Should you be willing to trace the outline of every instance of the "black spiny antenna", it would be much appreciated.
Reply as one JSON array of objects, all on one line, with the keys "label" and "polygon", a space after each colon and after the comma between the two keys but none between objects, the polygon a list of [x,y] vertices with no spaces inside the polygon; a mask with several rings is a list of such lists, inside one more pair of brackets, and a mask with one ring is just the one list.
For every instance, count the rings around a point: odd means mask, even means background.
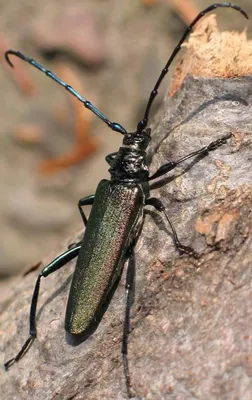
[{"label": "black spiny antenna", "polygon": [[[198,14],[198,15],[189,26],[184,33],[181,39],[178,44],[173,51],[167,63],[161,73],[150,95],[146,108],[143,119],[138,122],[137,127],[137,133],[142,132],[146,127],[148,123],[149,115],[152,104],[154,100],[158,93],[158,89],[163,79],[169,70],[170,65],[181,48],[182,44],[196,23],[207,13],[219,7],[229,7],[234,9],[242,14],[245,18],[249,18],[246,12],[239,6],[223,2],[225,3],[217,3],[210,6]],[[41,65],[31,58],[27,57],[18,51],[9,50],[5,52],[5,58],[9,65],[13,68],[13,65],[9,58],[9,55],[14,55],[18,57],[27,62],[39,70],[65,88],[69,92],[79,100],[84,106],[95,114],[99,118],[104,122],[113,130],[122,134],[126,134],[127,132],[125,128],[118,123],[112,122],[94,106],[93,106],[91,102],[87,100],[83,97],[69,85],[67,84],[50,71]]]},{"label": "black spiny antenna", "polygon": [[67,84],[50,71],[41,65],[31,58],[27,57],[18,51],[9,50],[5,52],[5,58],[9,65],[13,68],[13,65],[9,58],[9,55],[14,55],[18,57],[27,62],[39,70],[65,88],[69,92],[79,100],[85,107],[91,111],[98,117],[103,121],[113,130],[122,134],[126,134],[128,132],[121,125],[115,122],[112,122],[95,107],[91,102],[87,100],[83,97],[69,85]]},{"label": "black spiny antenna", "polygon": [[148,123],[149,115],[152,104],[154,100],[158,93],[158,89],[163,79],[169,70],[170,65],[181,48],[182,43],[183,43],[194,26],[205,14],[219,7],[229,7],[234,9],[242,14],[245,18],[249,18],[247,14],[240,6],[234,5],[230,3],[222,2],[224,3],[219,3],[213,4],[198,14],[197,16],[185,31],[181,39],[177,45],[174,49],[172,53],[160,75],[151,93],[148,101],[143,119],[138,122],[137,128],[137,132],[141,133],[140,132],[145,129]]}]

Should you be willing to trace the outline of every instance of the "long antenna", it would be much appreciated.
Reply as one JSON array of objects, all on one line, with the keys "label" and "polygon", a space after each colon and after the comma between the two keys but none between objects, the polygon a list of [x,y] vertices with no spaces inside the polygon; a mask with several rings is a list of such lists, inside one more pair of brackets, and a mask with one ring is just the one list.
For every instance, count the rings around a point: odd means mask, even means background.
[{"label": "long antenna", "polygon": [[119,124],[115,122],[112,122],[104,115],[94,106],[93,106],[91,102],[87,100],[83,97],[70,86],[63,81],[50,71],[38,63],[34,60],[24,55],[18,51],[9,50],[5,52],[5,58],[8,63],[12,68],[14,67],[12,63],[9,58],[9,55],[14,55],[18,57],[27,62],[39,70],[65,88],[69,92],[74,96],[88,109],[92,112],[110,127],[114,131],[118,132],[124,135],[128,132]]},{"label": "long antenna", "polygon": [[158,89],[163,79],[169,70],[170,65],[181,48],[182,43],[183,43],[189,34],[196,23],[207,13],[219,7],[229,7],[234,9],[242,14],[245,18],[249,19],[247,13],[239,6],[223,2],[225,3],[217,3],[212,5],[208,7],[197,15],[197,16],[185,31],[181,39],[177,45],[174,49],[167,63],[161,73],[151,93],[148,101],[143,119],[138,122],[137,127],[137,132],[139,133],[147,127],[149,117],[150,109],[154,100],[158,93]]}]

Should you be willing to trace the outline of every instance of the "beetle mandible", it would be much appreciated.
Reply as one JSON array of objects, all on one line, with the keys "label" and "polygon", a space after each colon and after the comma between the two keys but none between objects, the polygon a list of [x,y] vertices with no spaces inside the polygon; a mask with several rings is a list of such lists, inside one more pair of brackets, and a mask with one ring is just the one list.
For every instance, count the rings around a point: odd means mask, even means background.
[{"label": "beetle mandible", "polygon": [[[5,363],[6,370],[12,365],[23,357],[36,337],[36,312],[41,278],[46,277],[66,264],[74,258],[78,257],[69,295],[65,320],[65,330],[71,334],[79,335],[85,332],[92,332],[104,313],[105,306],[109,301],[120,278],[124,264],[128,261],[126,284],[126,300],[122,347],[123,362],[128,398],[132,397],[127,354],[127,339],[129,328],[130,304],[130,295],[133,283],[131,272],[131,263],[134,259],[134,246],[140,232],[143,221],[143,210],[145,205],[153,206],[155,210],[163,214],[171,229],[175,245],[179,252],[197,256],[193,249],[180,243],[174,227],[160,199],[150,196],[150,189],[149,182],[163,175],[172,170],[185,160],[200,155],[205,155],[222,145],[230,138],[231,134],[226,135],[212,142],[207,146],[191,153],[176,161],[169,162],[161,166],[153,175],[149,176],[149,171],[146,150],[151,139],[151,129],[147,127],[150,110],[154,100],[158,93],[158,89],[173,60],[181,48],[182,44],[196,23],[207,13],[219,7],[229,7],[241,13],[245,18],[249,17],[241,7],[228,3],[217,3],[208,7],[199,13],[184,33],[181,39],[173,51],[150,94],[143,118],[139,121],[135,132],[129,132],[122,126],[116,122],[112,122],[88,101],[55,75],[32,59],[27,57],[18,51],[8,50],[5,54],[6,61],[13,67],[9,56],[14,55],[22,59],[44,73],[62,86],[113,130],[123,135],[123,143],[117,152],[107,155],[106,160],[109,165],[111,180],[103,180],[99,183],[95,194],[79,200],[78,206],[83,222],[86,227],[83,240],[70,248],[51,262],[40,272],[34,289],[30,311],[30,325],[29,336],[22,348],[16,356]],[[93,205],[88,221],[82,208],[86,205]]]}]

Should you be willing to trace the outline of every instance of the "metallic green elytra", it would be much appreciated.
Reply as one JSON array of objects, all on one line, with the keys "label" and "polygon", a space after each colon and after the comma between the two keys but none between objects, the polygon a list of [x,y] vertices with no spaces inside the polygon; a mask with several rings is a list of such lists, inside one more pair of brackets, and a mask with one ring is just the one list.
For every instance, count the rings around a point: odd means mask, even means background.
[{"label": "metallic green elytra", "polygon": [[115,283],[120,277],[123,267],[127,257],[127,251],[136,237],[141,226],[144,200],[144,194],[140,186],[136,185],[129,187],[122,184],[115,184],[107,180],[102,180],[99,184],[95,194],[95,200],[88,220],[88,224],[84,236],[83,245],[80,251],[75,270],[69,295],[66,313],[65,327],[67,331],[73,334],[79,334],[89,329],[96,320],[96,316],[100,311]]},{"label": "metallic green elytra", "polygon": [[[161,83],[168,71],[171,64],[194,25],[207,13],[219,7],[229,7],[241,13],[244,17],[248,18],[246,12],[239,6],[224,2],[211,5],[200,13],[196,17],[186,30],[171,55],[161,73],[149,97],[143,118],[138,122],[135,132],[129,132],[121,125],[116,122],[112,122],[94,106],[71,87],[47,69],[18,51],[8,50],[5,54],[6,61],[13,67],[9,56],[14,55],[29,63],[62,86],[75,97],[88,109],[104,122],[113,130],[123,135],[123,142],[118,151],[107,156],[106,160],[109,165],[111,180],[102,180],[99,184],[95,194],[79,200],[78,206],[83,221],[86,228],[83,240],[72,247],[56,258],[41,271],[37,279],[33,294],[30,311],[30,335],[17,355],[5,363],[6,370],[13,364],[22,358],[37,335],[36,326],[36,314],[41,278],[49,275],[64,266],[71,260],[78,256],[77,263],[73,278],[68,300],[65,322],[65,329],[70,333],[76,335],[91,334],[95,324],[97,326],[119,280],[121,275],[124,264],[128,261],[126,277],[126,300],[122,342],[122,349],[123,363],[128,398],[132,397],[132,391],[128,366],[127,349],[127,339],[129,331],[130,310],[132,289],[134,285],[134,246],[143,224],[143,211],[145,206],[151,206],[161,213],[168,223],[172,233],[175,246],[181,253],[185,253],[199,257],[190,247],[181,244],[174,227],[160,199],[150,196],[150,181],[162,176],[176,167],[184,161],[192,157],[204,156],[226,143],[231,136],[230,132],[200,149],[184,156],[178,160],[169,162],[161,166],[153,175],[149,176],[149,165],[146,151],[151,139],[151,129],[147,128],[150,110]],[[87,205],[93,205],[88,221],[82,208]]]}]

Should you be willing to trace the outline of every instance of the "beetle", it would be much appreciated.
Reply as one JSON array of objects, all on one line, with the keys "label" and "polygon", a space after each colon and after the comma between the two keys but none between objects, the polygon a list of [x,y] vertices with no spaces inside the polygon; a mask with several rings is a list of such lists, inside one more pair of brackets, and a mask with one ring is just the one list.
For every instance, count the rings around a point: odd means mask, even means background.
[{"label": "beetle", "polygon": [[[14,55],[29,63],[65,88],[69,92],[113,130],[123,135],[123,142],[119,150],[106,156],[106,161],[109,165],[110,180],[102,180],[98,185],[95,194],[79,200],[78,205],[79,211],[86,229],[82,241],[69,247],[67,251],[57,257],[40,272],[36,282],[31,303],[30,314],[30,335],[17,355],[5,363],[6,370],[16,362],[21,359],[30,347],[37,335],[36,326],[36,312],[41,278],[46,277],[60,268],[76,257],[78,257],[68,299],[65,321],[65,330],[74,335],[81,335],[85,333],[92,333],[99,323],[110,300],[121,276],[124,264],[128,261],[126,284],[126,301],[122,345],[122,354],[128,399],[132,396],[127,354],[127,338],[129,330],[130,304],[130,298],[133,282],[134,247],[140,233],[143,222],[143,212],[146,205],[153,206],[155,210],[163,214],[172,231],[174,243],[179,252],[198,257],[197,253],[191,248],[182,244],[179,240],[177,234],[161,200],[150,196],[150,187],[149,182],[167,173],[189,158],[201,155],[205,155],[226,143],[231,136],[230,133],[212,142],[208,145],[183,157],[176,161],[169,162],[161,166],[153,175],[149,175],[149,169],[146,150],[151,139],[151,129],[147,127],[151,106],[158,93],[158,89],[173,60],[181,48],[182,44],[196,23],[207,13],[219,7],[229,7],[241,13],[247,19],[247,14],[241,7],[228,3],[217,3],[211,5],[198,14],[185,31],[180,41],[173,51],[150,94],[143,118],[138,123],[135,132],[128,132],[123,126],[116,122],[112,122],[87,100],[55,75],[32,59],[17,51],[9,50],[5,53],[6,61],[13,67],[9,57]],[[91,213],[88,220],[82,208],[87,205],[92,205]]]}]

